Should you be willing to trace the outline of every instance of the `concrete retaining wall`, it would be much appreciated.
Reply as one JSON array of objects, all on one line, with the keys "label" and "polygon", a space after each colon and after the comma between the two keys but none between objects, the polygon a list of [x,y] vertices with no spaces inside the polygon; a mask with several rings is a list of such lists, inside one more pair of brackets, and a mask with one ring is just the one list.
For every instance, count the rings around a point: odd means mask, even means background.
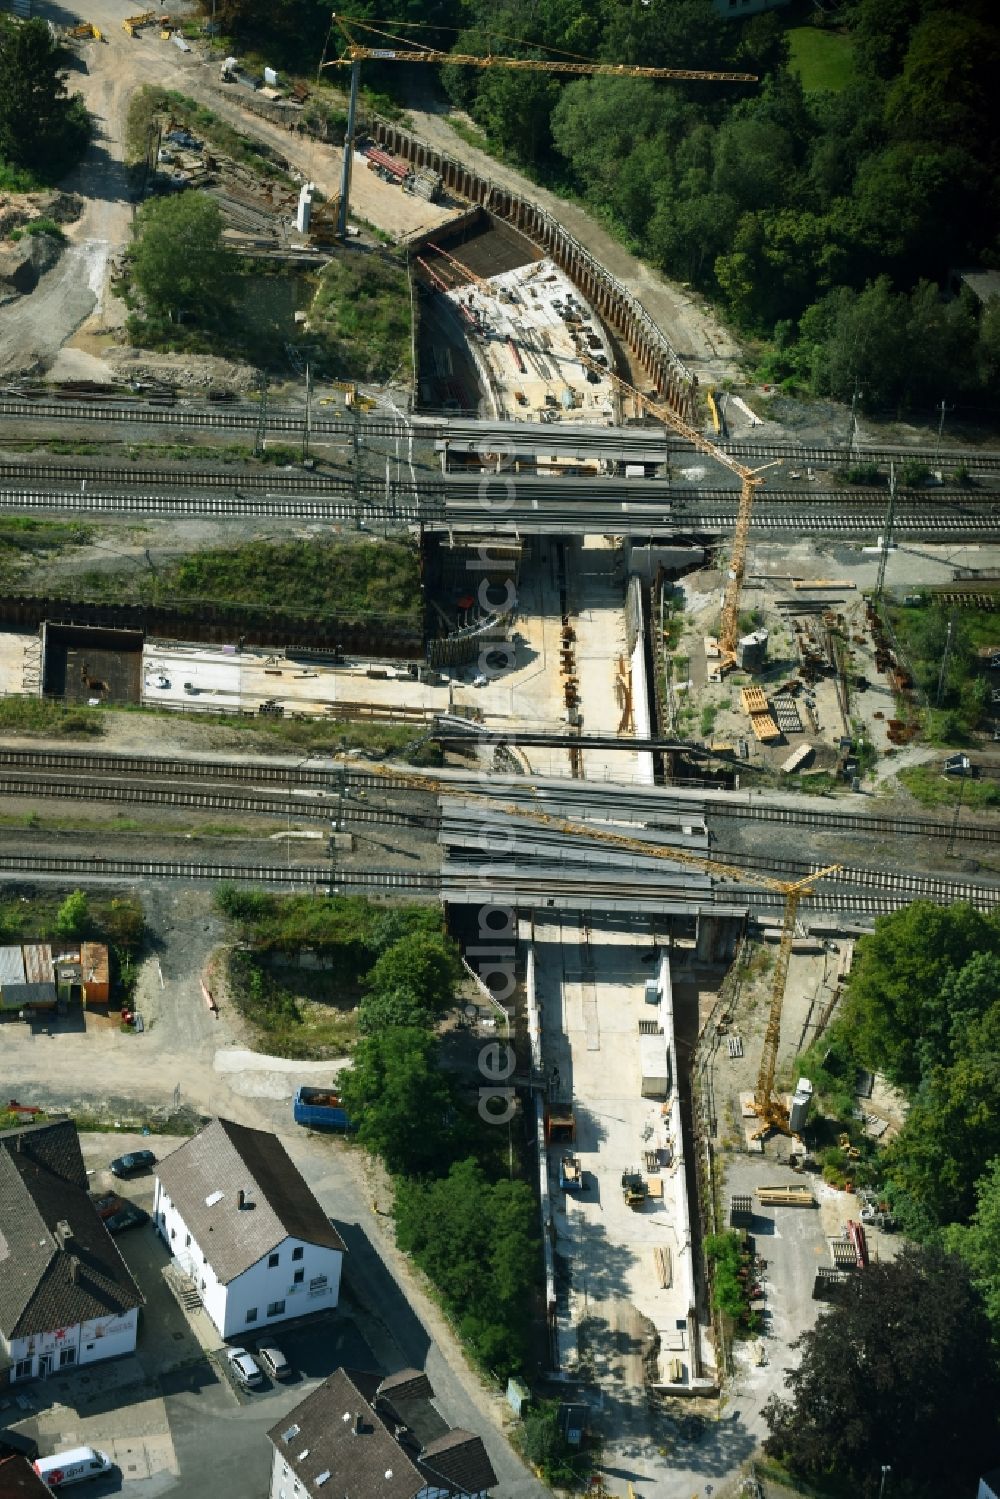
[{"label": "concrete retaining wall", "polygon": [[695,422],[697,378],[686,368],[665,337],[638,301],[563,227],[547,211],[512,190],[492,182],[420,140],[396,124],[377,117],[369,122],[370,131],[380,145],[418,169],[426,167],[438,173],[449,190],[515,227],[549,256],[579,289],[587,301],[630,349],[659,398],[686,421]]}]

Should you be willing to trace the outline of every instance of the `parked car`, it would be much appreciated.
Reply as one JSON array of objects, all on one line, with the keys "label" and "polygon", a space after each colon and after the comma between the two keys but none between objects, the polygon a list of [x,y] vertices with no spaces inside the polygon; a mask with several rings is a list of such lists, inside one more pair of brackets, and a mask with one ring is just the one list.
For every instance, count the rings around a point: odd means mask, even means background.
[{"label": "parked car", "polygon": [[290,1367],[282,1352],[274,1344],[262,1344],[257,1347],[256,1357],[265,1372],[274,1380],[289,1378],[292,1372]]},{"label": "parked car", "polygon": [[246,1349],[238,1348],[227,1348],[226,1353],[231,1375],[236,1382],[245,1388],[250,1389],[260,1386],[263,1382],[263,1377],[260,1369],[255,1359]]},{"label": "parked car", "polygon": [[111,1161],[109,1168],[113,1174],[119,1177],[126,1177],[147,1171],[156,1164],[156,1158],[153,1152],[149,1150],[140,1150],[119,1156]]},{"label": "parked car", "polygon": [[138,1205],[131,1202],[124,1202],[119,1210],[105,1219],[105,1227],[113,1236],[132,1228],[144,1225],[149,1221],[150,1214]]},{"label": "parked car", "polygon": [[96,1210],[101,1219],[105,1220],[118,1213],[126,1206],[125,1201],[115,1191],[110,1191],[92,1198]]}]

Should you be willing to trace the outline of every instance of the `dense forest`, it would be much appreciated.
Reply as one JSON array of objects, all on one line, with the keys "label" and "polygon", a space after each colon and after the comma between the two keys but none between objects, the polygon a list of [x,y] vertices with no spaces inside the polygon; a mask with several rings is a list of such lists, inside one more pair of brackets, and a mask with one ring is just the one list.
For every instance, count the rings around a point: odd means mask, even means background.
[{"label": "dense forest", "polygon": [[[709,295],[745,335],[762,341],[761,377],[845,399],[855,391],[869,408],[924,408],[945,398],[972,408],[993,406],[1000,395],[1000,299],[983,310],[970,292],[946,301],[941,295],[952,267],[999,265],[1000,149],[989,100],[1000,70],[1000,34],[991,0],[845,0],[839,7],[783,9],[737,22],[717,12],[710,0],[596,0],[585,6],[566,0],[356,0],[352,14],[419,24],[414,41],[456,51],[543,57],[559,51],[578,57],[655,66],[755,71],[760,84],[681,83],[622,78],[573,79],[495,69],[444,68],[441,81],[452,101],[472,114],[494,149],[557,189],[576,194],[650,262]],[[282,28],[301,46],[311,33],[318,53],[329,21],[309,0],[221,0],[219,9],[242,27]],[[834,91],[790,68],[788,29],[814,20],[843,39],[847,66]],[[366,64],[366,82],[405,100],[412,70]]]}]

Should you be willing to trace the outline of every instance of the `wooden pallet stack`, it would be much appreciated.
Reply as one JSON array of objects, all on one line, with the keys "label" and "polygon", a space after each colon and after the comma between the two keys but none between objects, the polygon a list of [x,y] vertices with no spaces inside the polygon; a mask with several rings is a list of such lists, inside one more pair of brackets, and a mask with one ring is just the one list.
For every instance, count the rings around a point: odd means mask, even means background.
[{"label": "wooden pallet stack", "polygon": [[749,717],[752,729],[758,741],[767,743],[779,739],[781,733],[771,713],[765,694],[759,686],[741,687],[741,698],[743,709]]}]

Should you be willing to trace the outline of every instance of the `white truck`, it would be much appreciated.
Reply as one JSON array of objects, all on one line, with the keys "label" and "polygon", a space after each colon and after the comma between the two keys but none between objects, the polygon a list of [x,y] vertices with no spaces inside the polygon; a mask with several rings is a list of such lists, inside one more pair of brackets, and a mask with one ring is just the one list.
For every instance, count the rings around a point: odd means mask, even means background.
[{"label": "white truck", "polygon": [[114,1465],[108,1454],[89,1446],[82,1446],[45,1457],[36,1459],[33,1465],[36,1474],[54,1491],[66,1486],[88,1479],[96,1478],[112,1469]]}]

